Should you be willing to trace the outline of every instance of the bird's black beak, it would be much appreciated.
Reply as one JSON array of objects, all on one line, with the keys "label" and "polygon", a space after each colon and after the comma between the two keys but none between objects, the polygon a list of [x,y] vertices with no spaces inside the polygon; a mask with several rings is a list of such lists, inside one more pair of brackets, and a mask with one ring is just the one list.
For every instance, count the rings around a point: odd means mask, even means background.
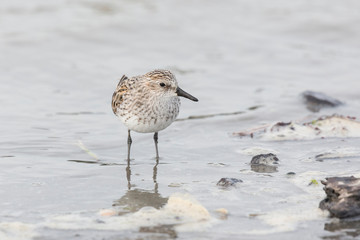
[{"label": "bird's black beak", "polygon": [[177,87],[177,88],[176,92],[178,96],[181,96],[189,99],[196,102],[198,101],[198,99],[186,92],[181,89],[182,88]]}]

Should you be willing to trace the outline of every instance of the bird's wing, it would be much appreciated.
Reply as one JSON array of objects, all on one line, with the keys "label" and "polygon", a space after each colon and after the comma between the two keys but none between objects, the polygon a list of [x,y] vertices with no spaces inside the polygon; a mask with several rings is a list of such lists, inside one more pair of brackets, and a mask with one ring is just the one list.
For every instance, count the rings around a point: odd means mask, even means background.
[{"label": "bird's wing", "polygon": [[117,86],[118,87],[124,82],[129,79],[126,75],[123,75],[120,80]]},{"label": "bird's wing", "polygon": [[115,91],[113,94],[112,99],[112,109],[115,115],[117,112],[117,110],[119,106],[120,106],[123,101],[123,96],[128,90],[128,88],[126,84],[126,80],[128,80],[128,77],[124,75],[123,75],[119,82]]}]

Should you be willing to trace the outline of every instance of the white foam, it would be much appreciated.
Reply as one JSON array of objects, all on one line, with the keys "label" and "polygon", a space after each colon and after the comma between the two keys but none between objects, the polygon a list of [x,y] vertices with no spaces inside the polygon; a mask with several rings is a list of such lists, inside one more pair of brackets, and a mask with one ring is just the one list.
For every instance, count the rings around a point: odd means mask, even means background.
[{"label": "white foam", "polygon": [[295,122],[291,122],[287,124],[281,124],[275,123],[265,128],[258,129],[252,133],[258,135],[260,139],[265,140],[277,141],[286,140],[309,140],[323,138],[340,137],[338,138],[353,137],[360,137],[360,122],[350,118],[335,115],[333,116],[329,116],[304,124]]},{"label": "white foam", "polygon": [[42,226],[57,229],[85,229],[108,230],[135,230],[140,227],[144,227],[164,225],[174,225],[174,229],[177,231],[199,231],[209,227],[216,221],[209,213],[208,210],[199,203],[188,194],[175,194],[170,196],[166,205],[160,209],[156,209],[152,207],[142,207],[139,211],[120,216],[115,216],[111,214],[106,214],[106,216],[82,216],[78,214],[69,214],[56,216],[48,219]]},{"label": "white foam", "polygon": [[37,236],[38,235],[35,230],[35,225],[18,222],[1,222],[0,225],[0,239],[3,240],[24,240],[31,239]]},{"label": "white foam", "polygon": [[246,234],[255,234],[260,235],[281,232],[286,232],[295,231],[300,224],[311,221],[323,219],[328,216],[328,212],[320,210],[318,207],[319,202],[325,197],[321,184],[313,186],[309,186],[309,182],[313,179],[324,179],[327,173],[316,171],[309,171],[300,174],[289,180],[294,183],[295,186],[303,190],[303,193],[292,195],[284,199],[287,203],[294,206],[281,209],[276,209],[257,216],[257,218],[261,220],[272,228],[258,229],[247,231]]}]

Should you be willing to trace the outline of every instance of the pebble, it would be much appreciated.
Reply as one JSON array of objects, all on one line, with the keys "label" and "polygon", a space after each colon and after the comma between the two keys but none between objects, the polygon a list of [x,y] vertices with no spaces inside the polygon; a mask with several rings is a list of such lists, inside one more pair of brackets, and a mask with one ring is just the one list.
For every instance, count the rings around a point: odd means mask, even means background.
[{"label": "pebble", "polygon": [[251,170],[261,173],[270,173],[277,172],[277,167],[279,163],[279,160],[276,155],[272,153],[267,153],[269,154],[263,154],[257,155],[253,157],[250,163],[251,165]]},{"label": "pebble", "polygon": [[234,178],[222,178],[218,181],[217,186],[225,187],[226,188],[231,186],[235,186],[238,183],[244,182],[240,179]]}]

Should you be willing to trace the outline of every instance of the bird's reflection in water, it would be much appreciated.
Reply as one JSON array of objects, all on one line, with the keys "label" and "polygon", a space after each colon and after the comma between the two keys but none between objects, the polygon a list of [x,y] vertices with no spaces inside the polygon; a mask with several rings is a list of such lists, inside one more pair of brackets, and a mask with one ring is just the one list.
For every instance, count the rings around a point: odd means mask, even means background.
[{"label": "bird's reflection in water", "polygon": [[114,201],[113,206],[121,208],[119,214],[119,216],[130,212],[135,212],[142,208],[142,207],[149,206],[159,209],[167,203],[168,198],[163,197],[159,194],[158,190],[157,175],[157,167],[159,163],[158,158],[154,167],[153,168],[153,175],[154,189],[150,190],[141,189],[137,188],[132,189],[131,180],[131,169],[130,162],[128,159],[126,169],[127,185],[128,189],[125,195],[118,200]]},{"label": "bird's reflection in water", "polygon": [[[126,169],[127,185],[128,189],[124,196],[119,199],[114,201],[113,206],[120,208],[119,215],[121,215],[137,211],[144,207],[149,206],[159,209],[167,203],[168,198],[161,196],[158,191],[157,174],[157,167],[159,163],[159,159],[156,159],[156,163],[153,168],[153,175],[154,189],[150,190],[141,189],[137,188],[132,189],[131,180],[131,169],[130,162],[128,159]],[[145,233],[149,234],[153,233],[158,234],[165,234],[167,238],[174,239],[172,238],[177,238],[177,234],[174,229],[174,225],[159,225],[155,226],[144,226],[139,228],[139,233]]]}]

